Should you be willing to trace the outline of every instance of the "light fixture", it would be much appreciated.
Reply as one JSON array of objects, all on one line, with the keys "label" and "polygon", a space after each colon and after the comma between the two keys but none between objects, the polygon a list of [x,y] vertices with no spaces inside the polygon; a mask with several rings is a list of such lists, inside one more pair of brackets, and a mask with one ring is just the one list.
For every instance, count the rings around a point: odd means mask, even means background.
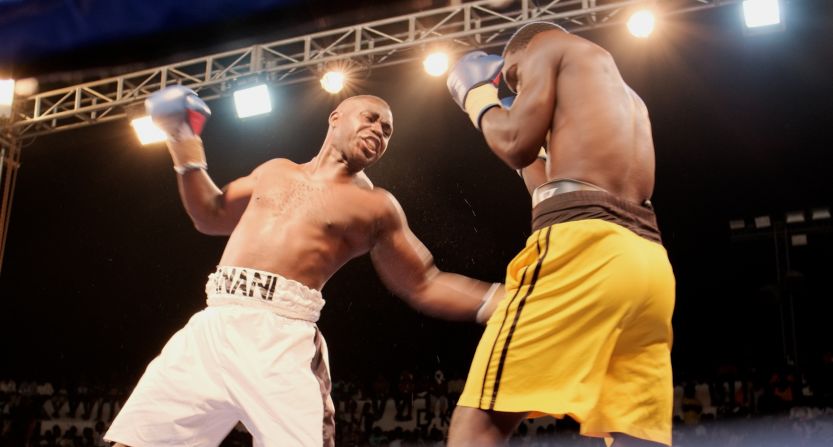
[{"label": "light fixture", "polygon": [[167,139],[167,135],[158,127],[154,124],[150,116],[144,116],[131,120],[131,124],[141,144],[148,145],[165,141]]},{"label": "light fixture", "polygon": [[767,228],[771,226],[771,220],[769,216],[759,216],[754,218],[754,223],[756,228],[759,229]]},{"label": "light fixture", "polygon": [[639,10],[631,15],[627,23],[627,27],[632,35],[638,38],[646,38],[650,36],[654,30],[655,26],[655,18],[653,12],[646,10]]},{"label": "light fixture", "polygon": [[779,0],[744,0],[742,5],[745,23],[748,28],[755,28],[776,25],[781,23]]},{"label": "light fixture", "polygon": [[730,230],[737,231],[737,230],[741,230],[745,228],[745,223],[744,219],[734,219],[729,221]]},{"label": "light fixture", "polygon": [[806,234],[793,234],[795,235],[791,235],[791,245],[794,246],[804,246],[808,245],[808,238]]},{"label": "light fixture", "polygon": [[815,221],[820,220],[827,220],[831,219],[831,212],[830,208],[824,207],[820,208],[815,208],[811,210],[811,219]]},{"label": "light fixture", "polygon": [[448,56],[446,53],[439,51],[429,54],[423,61],[423,66],[426,72],[430,75],[436,77],[443,75],[447,70],[449,65]]},{"label": "light fixture", "polygon": [[7,118],[11,116],[11,111],[15,88],[15,80],[11,79],[0,79],[0,117]]},{"label": "light fixture", "polygon": [[791,211],[786,213],[786,217],[785,219],[787,224],[791,224],[804,223],[805,221],[805,216],[803,211]]},{"label": "light fixture", "polygon": [[343,89],[345,82],[345,76],[344,72],[340,71],[332,70],[334,71],[329,71],[324,74],[321,79],[320,82],[325,91],[334,94],[339,92]]},{"label": "light fixture", "polygon": [[233,94],[235,106],[238,118],[245,118],[271,112],[272,108],[270,94],[268,87],[264,84],[257,85],[237,90]]}]

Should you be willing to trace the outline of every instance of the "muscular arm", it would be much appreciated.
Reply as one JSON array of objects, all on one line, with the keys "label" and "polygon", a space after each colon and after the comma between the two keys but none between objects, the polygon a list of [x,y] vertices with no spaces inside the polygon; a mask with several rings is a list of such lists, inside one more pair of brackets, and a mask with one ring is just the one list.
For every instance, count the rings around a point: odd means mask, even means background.
[{"label": "muscular arm", "polygon": [[510,66],[506,82],[521,81],[515,84],[518,95],[510,109],[493,107],[484,114],[481,120],[481,128],[487,143],[495,154],[511,167],[515,169],[523,168],[533,163],[541,146],[546,143],[546,136],[552,125],[556,102],[557,80],[558,70],[561,59],[561,51],[553,48],[551,39],[562,39],[570,37],[558,31],[544,32],[532,40],[526,50],[525,58],[513,70]]},{"label": "muscular arm", "polygon": [[[435,266],[432,255],[410,230],[403,212],[397,201],[389,193],[383,192],[390,200],[388,217],[380,230],[376,243],[370,253],[372,261],[383,283],[393,292],[405,300],[411,307],[430,315],[452,320],[473,320],[491,284],[456,274],[442,272]],[[501,287],[495,294],[504,293]]]},{"label": "muscular arm", "polygon": [[[198,231],[212,235],[230,235],[240,218],[248,203],[254,187],[255,173],[231,182],[222,191],[218,188],[205,170],[193,170],[177,176],[178,186],[180,197],[186,210]],[[187,145],[199,145],[201,151],[202,141],[198,138],[192,138],[168,144]]]}]

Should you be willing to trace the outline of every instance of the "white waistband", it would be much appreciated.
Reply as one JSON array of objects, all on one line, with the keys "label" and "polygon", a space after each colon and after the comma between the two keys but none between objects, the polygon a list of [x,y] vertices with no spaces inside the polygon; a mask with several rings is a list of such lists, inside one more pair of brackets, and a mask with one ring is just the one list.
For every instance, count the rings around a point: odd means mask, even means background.
[{"label": "white waistband", "polygon": [[315,322],[319,319],[321,310],[325,304],[320,291],[308,287],[296,281],[272,273],[249,268],[230,266],[218,266],[216,272],[209,275],[206,286],[207,304],[211,306],[234,304],[266,309],[285,317]]}]

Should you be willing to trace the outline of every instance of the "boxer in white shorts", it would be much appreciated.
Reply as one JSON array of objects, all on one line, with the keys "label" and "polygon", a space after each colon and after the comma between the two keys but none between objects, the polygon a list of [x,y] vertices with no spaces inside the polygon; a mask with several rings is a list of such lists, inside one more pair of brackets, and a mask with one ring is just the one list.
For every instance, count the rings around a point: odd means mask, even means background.
[{"label": "boxer in white shorts", "polygon": [[411,232],[398,202],[386,191],[374,187],[362,171],[383,156],[393,131],[392,114],[386,102],[375,96],[356,96],[343,101],[329,116],[328,133],[318,154],[306,164],[296,164],[283,158],[268,161],[220,191],[208,175],[202,142],[198,135],[210,110],[191,90],[177,85],[153,94],[146,104],[156,123],[166,131],[183,204],[199,232],[230,236],[216,272],[208,277],[207,308],[194,315],[185,327],[174,335],[157,358],[153,360],[104,438],[120,446],[217,446],[239,420],[252,433],[255,446],[311,446],[334,445],[334,428],[326,345],[315,324],[324,303],[319,289],[349,259],[368,253],[384,284],[418,311],[448,319],[486,321],[503,291],[502,287],[438,270],[429,251]]}]

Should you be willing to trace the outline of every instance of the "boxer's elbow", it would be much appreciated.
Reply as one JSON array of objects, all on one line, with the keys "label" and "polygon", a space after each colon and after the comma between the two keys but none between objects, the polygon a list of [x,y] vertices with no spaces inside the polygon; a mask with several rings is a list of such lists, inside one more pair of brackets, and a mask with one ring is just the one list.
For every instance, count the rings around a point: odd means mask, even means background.
[{"label": "boxer's elbow", "polygon": [[536,159],[540,145],[532,144],[519,130],[502,132],[501,135],[488,142],[493,151],[509,166],[514,169],[521,169],[533,163]]},{"label": "boxer's elbow", "polygon": [[537,158],[538,148],[518,139],[516,139],[508,142],[502,154],[503,161],[513,169],[522,169],[534,163]]},{"label": "boxer's elbow", "polygon": [[208,235],[229,235],[236,225],[238,219],[233,219],[230,212],[224,202],[222,195],[217,195],[212,197],[197,201],[186,201],[185,206],[187,212],[196,230],[201,233]]},{"label": "boxer's elbow", "polygon": [[192,222],[196,230],[201,233],[206,235],[217,236],[226,235],[228,234],[223,227],[215,223],[194,219],[192,217]]},{"label": "boxer's elbow", "polygon": [[188,213],[194,226],[197,231],[203,234],[215,236],[228,236],[234,228],[233,224],[230,225],[219,213]]}]

